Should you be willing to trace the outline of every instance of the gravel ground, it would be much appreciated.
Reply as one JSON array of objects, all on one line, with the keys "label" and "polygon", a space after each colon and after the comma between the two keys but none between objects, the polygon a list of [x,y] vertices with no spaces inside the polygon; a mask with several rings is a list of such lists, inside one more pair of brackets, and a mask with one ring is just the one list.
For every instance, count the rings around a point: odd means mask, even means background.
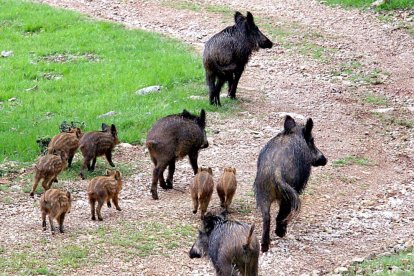
[{"label": "gravel ground", "polygon": [[[335,269],[380,253],[400,250],[412,245],[414,216],[412,212],[414,205],[414,133],[413,129],[414,95],[414,38],[397,26],[400,21],[382,22],[373,13],[327,7],[314,1],[277,1],[261,0],[239,1],[191,1],[199,7],[193,10],[178,1],[56,0],[38,0],[51,5],[79,11],[95,18],[121,22],[130,28],[140,28],[174,37],[192,45],[201,52],[204,43],[211,35],[232,24],[232,15],[221,11],[215,12],[207,8],[228,6],[229,10],[252,11],[260,28],[278,43],[274,48],[255,53],[241,78],[238,95],[242,111],[229,116],[212,113],[207,114],[210,147],[200,153],[199,164],[212,167],[217,181],[224,166],[236,166],[239,185],[231,216],[236,219],[256,223],[256,235],[262,234],[260,213],[256,209],[251,190],[256,171],[256,162],[259,151],[267,141],[281,130],[285,114],[289,113],[300,122],[311,116],[315,124],[314,133],[316,144],[330,161],[327,166],[315,169],[304,195],[302,212],[289,226],[287,236],[280,240],[272,231],[270,252],[260,255],[260,275],[336,274]],[[198,219],[192,214],[188,186],[192,179],[191,169],[186,159],[178,163],[175,182],[176,189],[168,192],[160,191],[160,201],[152,201],[149,191],[152,164],[143,147],[126,145],[116,149],[114,161],[131,163],[136,171],[126,179],[120,202],[123,212],[104,209],[104,221],[98,225],[122,229],[123,222],[139,223],[160,222],[168,226],[180,222],[197,227]],[[98,224],[89,220],[89,209],[85,193],[86,181],[75,180],[62,183],[75,191],[75,203],[67,221],[67,234],[51,238],[49,233],[42,233],[37,200],[28,200],[17,185],[6,193],[15,199],[12,204],[0,203],[0,208],[6,212],[0,218],[0,242],[8,247],[31,243],[34,251],[53,249],[74,242],[81,243],[93,239],[89,231],[96,231]],[[194,230],[194,235],[183,240],[177,248],[144,257],[120,252],[99,257],[97,262],[64,271],[73,274],[117,273],[124,275],[206,275],[215,273],[207,259],[190,260],[187,253],[196,235]],[[356,165],[334,166],[332,162],[352,155],[368,159],[369,165]],[[388,109],[365,101],[368,95],[377,95],[386,99]],[[210,209],[219,210],[218,196],[214,195]],[[111,245],[98,249],[109,254]],[[353,73],[345,73],[352,66]],[[282,30],[283,36],[273,30]],[[54,242],[42,243],[41,239]]]}]

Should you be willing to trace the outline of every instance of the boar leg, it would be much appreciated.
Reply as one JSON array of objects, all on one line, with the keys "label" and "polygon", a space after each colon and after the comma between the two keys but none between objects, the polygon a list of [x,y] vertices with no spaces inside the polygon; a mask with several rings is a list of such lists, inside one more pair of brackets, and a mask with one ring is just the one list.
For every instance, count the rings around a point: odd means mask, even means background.
[{"label": "boar leg", "polygon": [[282,237],[286,236],[287,226],[287,219],[291,212],[291,204],[289,200],[282,199],[280,203],[279,212],[276,219],[276,228],[275,232],[277,236]]},{"label": "boar leg", "polygon": [[89,171],[94,171],[95,170],[96,162],[96,158],[95,156],[92,160],[92,164],[89,169]]},{"label": "boar leg", "polygon": [[217,193],[220,199],[220,205],[221,207],[225,207],[225,194],[223,190],[224,189],[222,189],[218,187],[217,188]]},{"label": "boar leg", "polygon": [[104,203],[104,199],[103,198],[99,198],[101,199],[98,199],[98,205],[96,210],[99,222],[100,221],[104,220],[103,219],[101,215],[101,210]]},{"label": "boar leg", "polygon": [[206,213],[209,202],[209,199],[207,198],[201,198],[199,199],[200,203],[200,208],[201,215],[200,217],[202,221],[204,218],[204,214]]},{"label": "boar leg", "polygon": [[46,231],[46,212],[42,211],[42,225],[43,231]]},{"label": "boar leg", "polygon": [[236,71],[234,74],[234,78],[233,82],[229,91],[229,95],[231,99],[236,99],[236,91],[242,72],[240,72]]},{"label": "boar leg", "polygon": [[120,211],[122,210],[119,205],[119,203],[118,194],[115,194],[112,200],[116,208],[116,210]]},{"label": "boar leg", "polygon": [[49,216],[49,221],[52,234],[55,234],[55,228],[53,222],[53,216],[52,218],[51,214],[49,214],[48,218]]},{"label": "boar leg", "polygon": [[192,195],[193,207],[193,214],[196,214],[198,209],[199,203],[197,195]]},{"label": "boar leg", "polygon": [[229,262],[228,261],[224,263],[224,260],[223,262],[219,262],[216,266],[215,264],[214,266],[216,270],[216,275],[219,276],[223,276],[234,275],[234,271],[235,272],[232,264]]},{"label": "boar leg", "polygon": [[268,251],[270,242],[270,205],[268,202],[264,201],[262,202],[261,203],[261,209],[263,221],[263,232],[262,236],[261,249],[263,253]]},{"label": "boar leg", "polygon": [[[34,193],[38,185],[39,180],[40,182],[40,177],[36,174],[33,186],[32,187],[32,191],[31,189],[30,196],[33,197],[34,197]],[[44,188],[46,187],[42,184],[42,185]]]},{"label": "boar leg", "polygon": [[68,158],[68,167],[71,167],[72,163],[75,153],[75,151],[73,151],[69,153]]},{"label": "boar leg", "polygon": [[225,79],[222,77],[218,76],[218,78],[214,92],[214,104],[217,106],[221,106],[220,99],[220,92],[225,82]]},{"label": "boar leg", "polygon": [[206,81],[209,88],[209,100],[211,105],[215,104],[214,103],[214,94],[215,88],[216,76],[211,70],[207,70],[206,73]]},{"label": "boar leg", "polygon": [[168,170],[168,174],[166,182],[168,190],[173,188],[173,177],[175,170],[175,160],[173,160],[169,163]]},{"label": "boar leg", "polygon": [[189,153],[189,160],[193,170],[195,176],[197,174],[198,168],[198,162],[197,164],[198,156],[198,151],[194,151]]},{"label": "boar leg", "polygon": [[108,198],[107,203],[107,207],[110,208],[112,207],[110,200],[110,198]]},{"label": "boar leg", "polygon": [[95,213],[95,206],[96,200],[94,199],[90,199],[89,203],[90,201],[91,211],[91,218],[92,220],[96,220]]},{"label": "boar leg", "polygon": [[111,149],[109,150],[107,150],[105,154],[106,157],[108,162],[109,162],[110,166],[115,167],[115,165],[112,161],[112,153]]},{"label": "boar leg", "polygon": [[64,226],[63,226],[65,215],[67,213],[62,213],[59,218],[58,221],[59,225],[59,229],[60,233],[64,233]]},{"label": "boar leg", "polygon": [[158,169],[156,166],[153,171],[152,184],[151,189],[151,193],[154,200],[158,200],[159,199],[157,191],[158,174]]},{"label": "boar leg", "polygon": [[80,175],[82,179],[85,179],[84,175],[84,171],[86,167],[88,170],[89,172],[90,170],[90,158],[84,157],[84,159],[81,169]]}]

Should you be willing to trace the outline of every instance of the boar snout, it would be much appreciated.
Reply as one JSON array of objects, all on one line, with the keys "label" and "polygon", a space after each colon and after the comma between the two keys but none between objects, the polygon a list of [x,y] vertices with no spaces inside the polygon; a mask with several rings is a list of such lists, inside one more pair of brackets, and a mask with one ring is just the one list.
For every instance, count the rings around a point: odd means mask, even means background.
[{"label": "boar snout", "polygon": [[190,251],[189,254],[189,256],[191,259],[196,258],[200,258],[202,257],[201,252],[198,251],[200,250],[198,250],[193,246]]},{"label": "boar snout", "polygon": [[312,165],[315,167],[321,166],[325,166],[327,164],[327,160],[325,156],[323,154],[319,154],[317,159],[316,160]]}]

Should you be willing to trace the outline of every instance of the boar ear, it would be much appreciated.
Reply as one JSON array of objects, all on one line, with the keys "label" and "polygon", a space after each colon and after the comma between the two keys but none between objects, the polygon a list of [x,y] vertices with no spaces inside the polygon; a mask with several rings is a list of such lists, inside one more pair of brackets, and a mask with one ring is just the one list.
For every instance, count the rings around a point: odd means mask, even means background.
[{"label": "boar ear", "polygon": [[67,198],[70,199],[71,199],[71,195],[69,191],[67,191],[66,194]]},{"label": "boar ear", "polygon": [[102,130],[102,131],[106,131],[108,128],[108,126],[104,123],[103,122],[101,126]]},{"label": "boar ear", "polygon": [[245,19],[245,17],[238,11],[236,11],[234,15],[234,19],[236,24],[241,21]]},{"label": "boar ear", "polygon": [[111,126],[111,132],[114,136],[115,135],[117,131],[115,126],[113,123]]},{"label": "boar ear", "polygon": [[106,176],[110,176],[112,172],[110,171],[112,170],[106,169],[105,174]]},{"label": "boar ear", "polygon": [[77,138],[81,138],[82,134],[82,132],[80,128],[76,128],[76,134]]},{"label": "boar ear", "polygon": [[236,173],[236,168],[233,168],[233,171],[235,175]]},{"label": "boar ear", "polygon": [[198,125],[203,129],[205,128],[206,124],[206,114],[204,109],[202,109],[200,113],[200,116],[198,120]]},{"label": "boar ear", "polygon": [[208,169],[208,173],[212,175],[213,174],[212,169],[210,166]]},{"label": "boar ear", "polygon": [[255,25],[253,15],[249,12],[247,12],[247,21],[250,26],[254,26]]},{"label": "boar ear", "polygon": [[286,133],[291,133],[293,128],[296,126],[296,122],[295,121],[291,116],[287,115],[285,119],[284,125],[284,129]]},{"label": "boar ear", "polygon": [[116,180],[120,180],[121,178],[121,173],[118,171],[116,171],[115,174],[115,178]]},{"label": "boar ear", "polygon": [[306,140],[307,139],[311,138],[311,134],[313,127],[313,120],[310,118],[308,118],[308,119],[305,126],[304,131],[304,135]]}]

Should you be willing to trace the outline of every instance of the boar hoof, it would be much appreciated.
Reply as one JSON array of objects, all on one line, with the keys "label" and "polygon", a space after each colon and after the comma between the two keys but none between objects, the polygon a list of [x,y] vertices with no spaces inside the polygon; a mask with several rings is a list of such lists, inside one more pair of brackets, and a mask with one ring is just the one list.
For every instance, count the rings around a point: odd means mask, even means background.
[{"label": "boar hoof", "polygon": [[52,181],[55,183],[58,183],[58,180],[56,178]]},{"label": "boar hoof", "polygon": [[168,190],[168,186],[164,183],[160,183],[160,186],[161,188],[166,190],[167,188]]},{"label": "boar hoof", "polygon": [[93,215],[92,220],[95,221],[96,219],[95,215],[94,217]]},{"label": "boar hoof", "polygon": [[110,208],[112,207],[110,206],[112,206],[110,202],[107,202],[107,207]]},{"label": "boar hoof", "polygon": [[159,199],[157,191],[151,191],[152,197],[154,200],[158,200]]},{"label": "boar hoof", "polygon": [[30,197],[34,198],[34,192],[31,192],[30,195]]},{"label": "boar hoof", "polygon": [[60,231],[60,233],[64,233],[64,231],[63,227],[59,229]]},{"label": "boar hoof", "polygon": [[193,210],[193,214],[196,214],[197,212],[197,210]]},{"label": "boar hoof", "polygon": [[85,180],[84,174],[82,173],[80,173],[79,175],[83,181],[84,180]]},{"label": "boar hoof", "polygon": [[121,211],[123,210],[119,207],[117,207],[116,210]]},{"label": "boar hoof", "polygon": [[108,163],[111,165],[109,166],[115,167],[115,164],[112,162]]},{"label": "boar hoof", "polygon": [[280,225],[279,224],[276,228],[275,232],[277,236],[281,237],[281,238],[285,236],[286,234],[286,226]]},{"label": "boar hoof", "polygon": [[98,217],[99,222],[100,221],[103,221],[103,218],[102,217]]},{"label": "boar hoof", "polygon": [[173,182],[171,180],[167,179],[166,184],[167,189],[172,189],[173,187]]},{"label": "boar hoof", "polygon": [[268,251],[269,249],[269,245],[267,244],[261,244],[261,251],[264,253]]}]

